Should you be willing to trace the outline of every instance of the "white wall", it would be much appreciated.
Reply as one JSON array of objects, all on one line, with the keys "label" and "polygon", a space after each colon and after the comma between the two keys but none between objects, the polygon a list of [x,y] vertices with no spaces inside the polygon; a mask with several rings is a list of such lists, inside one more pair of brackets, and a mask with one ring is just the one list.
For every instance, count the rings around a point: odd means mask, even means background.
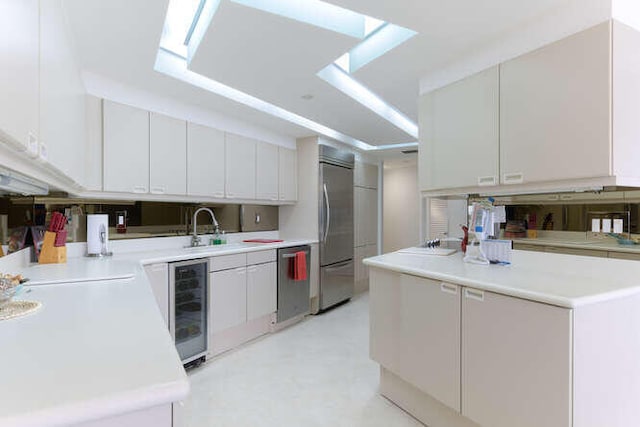
[{"label": "white wall", "polygon": [[638,30],[640,30],[640,2],[637,0],[613,0],[612,11],[612,17],[621,22]]},{"label": "white wall", "polygon": [[383,168],[383,253],[389,252],[419,244],[419,197],[417,171],[417,164],[405,167]]}]

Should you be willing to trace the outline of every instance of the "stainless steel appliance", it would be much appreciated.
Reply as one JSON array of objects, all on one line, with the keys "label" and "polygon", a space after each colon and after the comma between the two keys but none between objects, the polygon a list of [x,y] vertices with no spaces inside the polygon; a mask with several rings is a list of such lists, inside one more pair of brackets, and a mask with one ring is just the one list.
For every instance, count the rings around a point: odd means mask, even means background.
[{"label": "stainless steel appliance", "polygon": [[[310,246],[306,245],[283,248],[278,250],[278,278],[277,285],[278,289],[277,306],[277,322],[279,323],[297,316],[309,313],[310,309]],[[296,253],[301,251],[305,252],[306,258],[306,266],[307,276],[306,280],[294,280],[292,272],[292,263],[295,262]]]},{"label": "stainless steel appliance", "polygon": [[170,263],[169,312],[170,310],[169,327],[179,355],[184,364],[205,358],[208,348],[208,326],[207,321],[208,303],[208,275],[209,269],[207,260],[194,260]]},{"label": "stainless steel appliance", "polygon": [[354,155],[328,146],[320,145],[319,158],[320,163],[319,172],[319,218],[320,274],[319,290],[320,295],[319,310],[323,310],[352,297],[354,288],[354,264],[353,255],[354,251],[353,216],[353,177]]}]

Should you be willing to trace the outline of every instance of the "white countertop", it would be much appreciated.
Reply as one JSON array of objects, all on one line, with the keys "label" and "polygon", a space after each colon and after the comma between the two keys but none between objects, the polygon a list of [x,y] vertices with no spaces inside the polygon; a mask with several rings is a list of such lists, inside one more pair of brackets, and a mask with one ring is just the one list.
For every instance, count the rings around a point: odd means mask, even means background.
[{"label": "white countertop", "polygon": [[38,312],[22,317],[0,322],[2,385],[0,389],[0,426],[61,426],[115,415],[184,399],[188,395],[189,383],[170,335],[159,312],[150,288],[140,276],[126,280],[116,280],[31,287],[31,292],[21,295],[22,299],[41,301],[42,306]]},{"label": "white countertop", "polygon": [[445,256],[402,254],[395,252],[363,260],[366,265],[458,284],[503,294],[570,308],[634,294],[640,293],[640,263],[634,261],[514,250],[512,264],[508,266],[492,265],[478,265],[462,262],[463,254],[459,252],[453,255]]},{"label": "white countertop", "polygon": [[35,264],[11,273],[20,273],[29,278],[28,291],[17,298],[43,302],[38,312],[22,317],[0,322],[2,385],[0,389],[0,425],[27,427],[61,426],[120,414],[182,400],[188,395],[189,383],[169,332],[160,313],[142,265],[279,248],[314,243],[310,240],[291,240],[277,243],[240,243],[191,249],[179,248],[118,253],[108,258],[69,258],[66,264]]},{"label": "white countertop", "polygon": [[612,238],[599,239],[595,240],[583,238],[550,238],[546,237],[533,239],[529,238],[522,238],[512,239],[514,243],[518,243],[532,245],[561,247],[581,249],[587,249],[609,251],[632,253],[636,253],[640,254],[640,245],[622,245]]}]

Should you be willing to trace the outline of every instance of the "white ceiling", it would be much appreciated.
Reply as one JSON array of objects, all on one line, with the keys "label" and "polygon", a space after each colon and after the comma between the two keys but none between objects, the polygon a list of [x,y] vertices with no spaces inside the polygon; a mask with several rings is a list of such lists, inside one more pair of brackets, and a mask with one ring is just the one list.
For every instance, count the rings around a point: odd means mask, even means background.
[{"label": "white ceiling", "polygon": [[[357,44],[358,40],[223,0],[192,63],[192,70],[373,145],[410,142],[413,138],[316,77],[318,71]],[[417,36],[357,71],[355,77],[410,118],[417,122],[417,101],[420,78],[514,32],[529,22],[535,20],[572,0],[372,0],[328,0],[334,4],[417,31]],[[83,69],[138,88],[251,122],[282,134],[298,137],[314,134],[308,130],[155,72],[153,66],[163,25],[168,0],[64,0],[71,30]],[[312,100],[301,99],[306,94],[314,95]]]}]

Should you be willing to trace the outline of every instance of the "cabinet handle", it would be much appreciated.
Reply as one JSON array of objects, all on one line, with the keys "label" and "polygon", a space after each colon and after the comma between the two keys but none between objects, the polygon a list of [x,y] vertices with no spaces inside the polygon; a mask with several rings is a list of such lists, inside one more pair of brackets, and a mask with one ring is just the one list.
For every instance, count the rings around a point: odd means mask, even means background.
[{"label": "cabinet handle", "polygon": [[224,197],[224,193],[222,192],[217,192],[213,194],[213,196],[218,198],[222,198]]},{"label": "cabinet handle", "polygon": [[257,272],[257,267],[255,266],[251,266],[247,268],[247,270],[249,273],[253,273]]},{"label": "cabinet handle", "polygon": [[230,192],[227,192],[226,195],[227,198],[234,198],[234,194]]},{"label": "cabinet handle", "polygon": [[524,179],[524,175],[521,171],[516,173],[507,173],[503,174],[503,183],[506,184],[519,184],[523,183]]},{"label": "cabinet handle", "polygon": [[153,194],[165,194],[165,187],[163,186],[159,187],[152,187],[150,191]]},{"label": "cabinet handle", "polygon": [[560,200],[572,200],[574,198],[573,195],[569,194],[563,194],[561,195],[560,196]]},{"label": "cabinet handle", "polygon": [[478,186],[489,186],[496,185],[496,177],[494,176],[480,176],[482,177],[478,177]]},{"label": "cabinet handle", "polygon": [[147,193],[147,187],[142,185],[138,185],[133,187],[133,192],[136,193]]},{"label": "cabinet handle", "polygon": [[466,288],[465,289],[465,298],[476,300],[482,302],[484,299],[484,291],[477,290]]},{"label": "cabinet handle", "polygon": [[450,284],[446,283],[442,282],[444,283],[441,283],[441,291],[447,293],[455,295],[459,294],[458,293],[458,287],[455,285]]},{"label": "cabinet handle", "polygon": [[236,273],[240,275],[244,275],[246,272],[246,267],[241,267],[236,269]]}]

